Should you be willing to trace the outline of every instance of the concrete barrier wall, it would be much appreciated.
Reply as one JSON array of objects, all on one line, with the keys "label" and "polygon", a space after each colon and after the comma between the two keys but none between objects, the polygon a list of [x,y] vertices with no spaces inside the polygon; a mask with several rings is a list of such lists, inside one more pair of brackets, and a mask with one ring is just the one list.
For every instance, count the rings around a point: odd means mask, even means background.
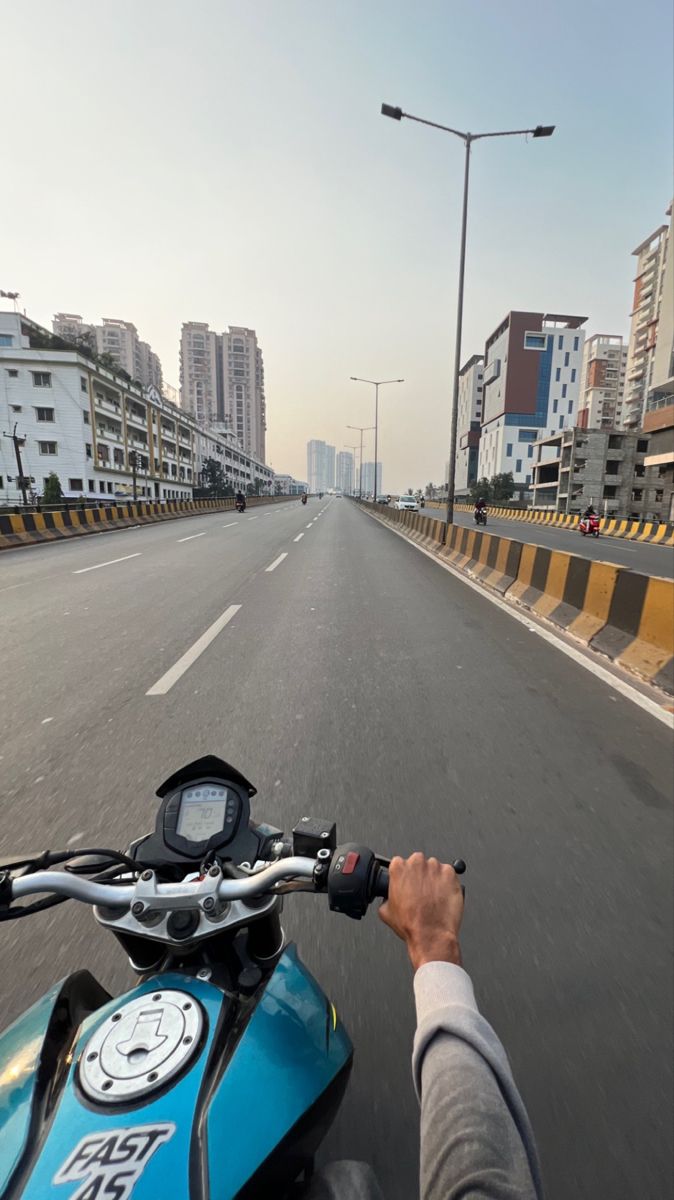
[{"label": "concrete barrier wall", "polygon": [[[96,508],[76,509],[42,513],[0,514],[0,550],[22,545],[56,540],[93,533],[205,513],[230,510],[234,508],[234,499],[217,500],[169,501],[163,503],[141,502]],[[292,496],[276,497],[247,497],[247,506],[252,507],[262,504],[297,501],[300,497]]]},{"label": "concrete barrier wall", "polygon": [[[666,523],[631,521],[627,519],[600,518],[600,531],[605,536],[621,537],[629,540],[644,541],[674,546],[674,527]],[[505,507],[488,506],[488,514],[494,518],[528,522],[572,529],[577,529],[580,519],[578,515],[571,515],[527,509],[520,511]],[[455,504],[455,510],[471,514],[474,510],[472,505]],[[426,501],[426,506],[436,509],[445,510],[445,504],[434,501]]]},{"label": "concrete barrier wall", "polygon": [[447,540],[443,541],[444,523],[432,518],[368,503],[363,507],[487,587],[549,621],[614,662],[674,695],[674,581],[640,574],[632,570],[500,536],[475,528],[450,525]]}]

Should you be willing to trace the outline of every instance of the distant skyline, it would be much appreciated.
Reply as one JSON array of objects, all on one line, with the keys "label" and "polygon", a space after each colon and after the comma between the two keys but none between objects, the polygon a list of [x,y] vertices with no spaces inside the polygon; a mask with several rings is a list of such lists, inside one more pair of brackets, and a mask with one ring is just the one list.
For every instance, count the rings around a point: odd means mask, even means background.
[{"label": "distant skyline", "polygon": [[563,9],[522,0],[503,6],[492,0],[422,0],[414,8],[399,0],[260,0],[253,6],[234,0],[119,0],[113,8],[71,0],[66,8],[37,0],[31,6],[5,5],[2,22],[4,95],[18,114],[4,126],[0,215],[4,236],[0,288],[21,292],[20,307],[49,329],[54,312],[79,312],[89,321],[106,314],[133,322],[161,359],[166,381],[177,386],[180,325],[191,320],[255,328],[264,356],[268,422],[267,457],[276,470],[304,478],[307,440],[317,437],[340,447],[352,440],[345,426],[373,424],[373,398],[349,376],[404,377],[407,382],[381,396],[379,453],[390,492],[441,481],[448,447],[462,169],[462,146],[447,134],[379,116],[382,100],[429,119],[474,131],[555,123],[553,139],[478,142],[472,160],[463,361],[483,350],[485,338],[510,309],[587,314],[586,332],[628,335],[635,247],[663,222],[672,194],[672,11],[666,0],[641,0],[638,27],[648,31],[647,59],[627,0],[570,0]]}]

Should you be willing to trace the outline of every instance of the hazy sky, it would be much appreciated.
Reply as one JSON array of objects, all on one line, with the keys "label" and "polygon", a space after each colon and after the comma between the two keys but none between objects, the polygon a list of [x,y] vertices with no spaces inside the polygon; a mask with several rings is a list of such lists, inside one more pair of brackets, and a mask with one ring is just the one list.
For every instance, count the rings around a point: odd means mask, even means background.
[{"label": "hazy sky", "polygon": [[4,114],[0,154],[0,288],[19,291],[29,316],[48,325],[57,310],[131,319],[162,359],[166,379],[177,386],[179,330],[183,320],[205,320],[215,329],[238,323],[256,328],[265,357],[268,410],[268,457],[275,469],[306,477],[305,442],[315,436],[342,446],[353,440],[345,426],[373,422],[373,390],[350,382],[349,376],[405,376],[406,384],[382,392],[380,451],[387,491],[441,479],[447,454],[463,149],[451,136],[378,115],[382,100],[436,121],[475,131],[556,123],[550,140],[507,139],[477,144],[473,155],[463,359],[483,349],[485,338],[510,308],[584,314],[589,332],[627,333],[634,247],[662,222],[672,191],[672,25],[670,0],[569,0],[563,5],[530,0],[354,0],[103,0],[3,0],[0,4]]}]

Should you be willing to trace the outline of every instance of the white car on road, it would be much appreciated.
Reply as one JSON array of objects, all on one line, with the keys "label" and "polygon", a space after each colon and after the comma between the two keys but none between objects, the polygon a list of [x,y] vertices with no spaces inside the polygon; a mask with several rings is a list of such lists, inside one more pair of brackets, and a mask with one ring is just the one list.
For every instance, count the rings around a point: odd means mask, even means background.
[{"label": "white car on road", "polygon": [[396,507],[398,510],[419,511],[418,500],[413,495],[401,495],[396,502]]}]

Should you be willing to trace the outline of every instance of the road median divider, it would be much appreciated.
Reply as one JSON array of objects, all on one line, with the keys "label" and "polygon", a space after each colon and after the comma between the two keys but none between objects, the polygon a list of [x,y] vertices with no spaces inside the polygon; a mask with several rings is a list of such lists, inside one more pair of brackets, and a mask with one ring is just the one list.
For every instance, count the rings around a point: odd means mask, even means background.
[{"label": "road median divider", "polygon": [[[231,511],[234,507],[234,499],[218,500],[168,501],[163,503],[141,502],[82,508],[73,507],[53,512],[16,513],[0,513],[0,550],[23,545],[36,544],[90,534],[197,515]],[[280,503],[299,499],[294,496],[275,497],[248,497],[247,507]]]},{"label": "road median divider", "polygon": [[[615,537],[670,546],[674,545],[674,528],[671,524],[655,521],[643,521],[613,518],[600,518],[600,531],[603,536]],[[525,509],[519,510],[506,507],[490,506],[488,512],[492,518],[526,522],[573,530],[577,530],[581,517],[577,514],[571,515],[543,510]],[[472,505],[454,504],[455,511],[466,513],[473,513],[474,509]],[[426,501],[426,506],[435,509],[445,509],[445,503],[433,501]]]},{"label": "road median divider", "polygon": [[501,594],[505,599],[538,615],[627,670],[674,695],[674,580],[639,574],[627,568],[461,526],[451,525],[445,540],[445,523],[416,513],[391,509],[387,506],[362,503],[363,509],[434,553],[478,583]]}]

